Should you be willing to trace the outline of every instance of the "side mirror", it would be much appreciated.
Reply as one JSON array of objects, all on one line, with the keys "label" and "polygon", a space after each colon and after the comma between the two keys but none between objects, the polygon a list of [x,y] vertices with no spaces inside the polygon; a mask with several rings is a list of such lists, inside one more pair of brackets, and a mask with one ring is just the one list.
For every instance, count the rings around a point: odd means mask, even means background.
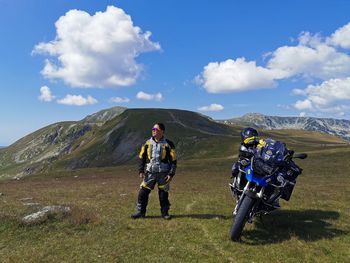
[{"label": "side mirror", "polygon": [[305,153],[301,153],[293,155],[293,158],[306,159],[307,158],[307,154]]}]

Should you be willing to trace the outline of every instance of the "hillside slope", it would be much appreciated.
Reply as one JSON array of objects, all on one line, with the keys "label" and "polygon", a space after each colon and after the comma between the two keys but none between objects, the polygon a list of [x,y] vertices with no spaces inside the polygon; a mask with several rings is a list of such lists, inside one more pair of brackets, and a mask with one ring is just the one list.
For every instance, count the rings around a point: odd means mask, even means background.
[{"label": "hillside slope", "polygon": [[[166,136],[170,138],[176,145],[179,158],[191,158],[205,154],[205,145],[215,140],[219,136],[228,140],[232,133],[232,128],[216,123],[210,119],[193,112],[178,110],[156,109],[130,109],[108,122],[94,133],[94,140],[76,149],[71,155],[67,156],[57,163],[56,168],[64,167],[70,169],[74,169],[86,167],[93,167],[108,166],[120,164],[133,160],[136,156],[142,143],[150,136],[150,130],[154,123],[159,122],[163,122],[166,127]],[[192,147],[198,147],[202,152],[200,153],[196,152]],[[211,154],[215,154],[215,149],[211,148]]]},{"label": "hillside slope", "polygon": [[81,138],[89,138],[89,134],[93,133],[107,121],[122,113],[127,108],[115,107],[107,110],[103,110],[85,118],[80,121],[61,122],[46,126],[22,138],[6,148],[0,149],[0,177],[6,177],[16,175],[20,176],[38,172],[49,166],[58,159],[72,152],[78,141],[82,143]]},{"label": "hillside slope", "polygon": [[54,169],[70,170],[79,168],[109,166],[117,165],[130,161],[135,158],[140,146],[145,139],[150,136],[150,129],[155,122],[164,122],[166,126],[166,135],[175,142],[179,158],[192,158],[206,155],[210,150],[210,155],[221,154],[222,149],[215,149],[215,141],[218,137],[222,137],[224,141],[229,141],[234,132],[232,128],[215,122],[209,118],[194,112],[179,110],[155,109],[124,109],[112,115],[107,109],[77,122],[62,122],[47,126],[21,139],[5,149],[0,150],[0,170],[2,178],[15,175],[20,176],[44,172]]},{"label": "hillside slope", "polygon": [[[50,125],[24,137],[8,147],[0,150],[0,177],[4,178],[17,176],[18,177],[41,173],[50,173],[50,171],[64,171],[82,168],[103,167],[114,166],[127,163],[134,163],[141,145],[150,135],[150,130],[154,123],[163,122],[166,127],[165,135],[175,143],[179,160],[194,159],[232,158],[236,154],[240,142],[239,133],[243,126],[237,125],[228,125],[214,121],[210,118],[195,112],[173,109],[136,109],[112,108],[91,115],[78,122],[62,122]],[[342,147],[347,145],[344,141],[334,136],[314,132],[294,130],[260,130],[261,137],[270,137],[286,142],[289,148],[299,151],[324,148]]]}]

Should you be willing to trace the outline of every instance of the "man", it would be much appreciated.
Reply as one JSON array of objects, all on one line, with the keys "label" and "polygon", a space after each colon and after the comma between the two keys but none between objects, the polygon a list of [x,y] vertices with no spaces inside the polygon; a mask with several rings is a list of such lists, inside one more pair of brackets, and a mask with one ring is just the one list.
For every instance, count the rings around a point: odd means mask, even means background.
[{"label": "man", "polygon": [[154,189],[156,182],[158,186],[158,191],[162,217],[167,220],[171,219],[169,213],[170,203],[168,197],[169,185],[176,172],[177,161],[174,143],[164,137],[165,127],[163,123],[156,123],[152,129],[152,137],[145,142],[142,146],[139,155],[139,176],[144,180],[141,184],[138,196],[137,213],[130,216],[134,219],[145,217],[150,192]]}]

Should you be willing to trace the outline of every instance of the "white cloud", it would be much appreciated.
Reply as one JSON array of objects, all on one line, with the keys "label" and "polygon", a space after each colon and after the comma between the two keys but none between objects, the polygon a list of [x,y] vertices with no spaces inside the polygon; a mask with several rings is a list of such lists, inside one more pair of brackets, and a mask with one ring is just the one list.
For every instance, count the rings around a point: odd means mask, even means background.
[{"label": "white cloud", "polygon": [[350,23],[349,23],[335,31],[329,39],[329,41],[331,44],[338,45],[344,48],[350,48]]},{"label": "white cloud", "polygon": [[292,92],[293,96],[294,95],[306,96],[307,95],[305,91],[306,90],[300,89],[293,89]]},{"label": "white cloud", "polygon": [[37,98],[41,101],[50,102],[56,97],[52,95],[50,88],[46,86],[42,86],[40,89],[40,96]]},{"label": "white cloud", "polygon": [[306,100],[298,100],[294,105],[295,108],[299,110],[311,110],[313,109],[312,102],[308,99],[304,99]]},{"label": "white cloud", "polygon": [[296,46],[286,46],[280,47],[273,52],[272,51],[271,58],[267,64],[267,68],[280,72],[280,77],[287,78],[300,75],[305,78],[313,78],[325,80],[332,78],[339,78],[348,76],[350,73],[350,57],[346,53],[338,52],[335,47],[329,45],[317,35],[313,36],[309,33],[303,33],[299,38],[299,44]]},{"label": "white cloud", "polygon": [[235,92],[247,90],[273,87],[276,72],[256,65],[255,61],[245,61],[245,58],[239,58],[235,60],[229,59],[222,62],[212,62],[205,66],[203,72],[194,80],[201,85],[210,93],[220,93]]},{"label": "white cloud", "polygon": [[300,112],[299,115],[299,117],[306,117],[307,114],[304,112]]},{"label": "white cloud", "polygon": [[222,105],[218,104],[214,104],[216,103],[212,104],[211,104],[208,106],[199,107],[198,110],[201,111],[207,112],[210,111],[220,111],[224,109],[224,107]]},{"label": "white cloud", "polygon": [[325,81],[319,85],[310,85],[305,89],[301,91],[298,88],[296,94],[302,95],[306,97],[306,99],[297,101],[294,105],[295,108],[299,110],[306,110],[326,112],[330,112],[340,114],[349,108],[346,104],[342,105],[338,103],[350,101],[350,77],[341,79],[332,79]]},{"label": "white cloud", "polygon": [[156,101],[160,101],[163,100],[163,97],[161,93],[151,94],[146,93],[142,91],[141,91],[137,93],[136,97],[137,99],[150,101],[152,100]]},{"label": "white cloud", "polygon": [[306,32],[302,32],[299,37],[297,45],[293,46],[282,46],[273,51],[268,53],[265,58],[267,61],[265,66],[258,66],[255,61],[246,61],[244,58],[230,59],[220,62],[209,62],[203,69],[202,73],[195,78],[196,83],[201,86],[209,93],[224,93],[241,91],[274,87],[278,80],[293,78],[300,78],[310,82],[314,80],[321,80],[325,81],[330,79],[343,78],[350,76],[350,56],[344,51],[337,47],[350,48],[350,23],[339,29],[330,37],[323,38],[318,34],[313,34]]},{"label": "white cloud", "polygon": [[117,103],[126,103],[130,102],[130,99],[126,97],[112,97],[111,99],[110,97],[110,102]]},{"label": "white cloud", "polygon": [[70,105],[79,106],[96,104],[98,101],[90,95],[86,98],[80,95],[72,95],[68,94],[65,98],[58,100],[57,99],[57,103],[66,105]]},{"label": "white cloud", "polygon": [[66,83],[74,87],[99,87],[128,86],[134,84],[142,71],[142,65],[138,64],[135,59],[142,53],[151,51],[160,50],[160,45],[150,40],[151,33],[148,31],[144,33],[139,27],[133,25],[132,18],[121,9],[113,6],[108,6],[105,12],[97,12],[93,15],[89,15],[87,12],[78,10],[70,10],[55,23],[56,29],[56,36],[54,41],[38,43],[34,48],[33,53],[47,54],[55,58],[56,61],[46,59],[45,66],[41,72],[46,78],[53,79],[61,79]]}]

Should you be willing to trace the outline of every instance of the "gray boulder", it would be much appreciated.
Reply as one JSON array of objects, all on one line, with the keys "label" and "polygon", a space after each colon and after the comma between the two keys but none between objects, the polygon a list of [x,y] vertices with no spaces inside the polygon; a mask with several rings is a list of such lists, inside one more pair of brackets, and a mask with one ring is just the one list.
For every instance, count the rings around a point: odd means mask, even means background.
[{"label": "gray boulder", "polygon": [[51,218],[61,217],[70,214],[71,210],[70,207],[58,206],[46,206],[39,211],[28,215],[22,218],[22,223],[26,224],[27,225],[43,223],[44,222]]}]

